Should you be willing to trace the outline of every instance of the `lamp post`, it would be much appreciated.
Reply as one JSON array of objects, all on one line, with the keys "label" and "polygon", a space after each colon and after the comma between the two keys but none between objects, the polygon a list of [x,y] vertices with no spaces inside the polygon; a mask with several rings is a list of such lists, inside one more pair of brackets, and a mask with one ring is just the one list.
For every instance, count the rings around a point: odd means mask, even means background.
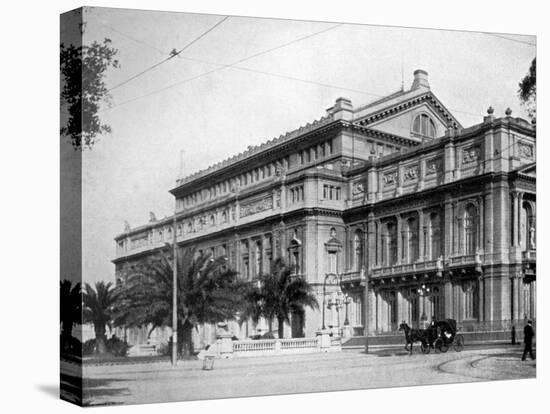
[{"label": "lamp post", "polygon": [[425,285],[426,284],[421,284],[419,288],[417,290],[418,295],[422,297],[422,316],[421,314],[420,320],[422,320],[426,321],[427,319],[426,313],[425,307],[426,309],[426,296],[428,296],[431,290],[430,287]]},{"label": "lamp post", "polygon": [[[325,276],[323,284],[323,294],[322,315],[322,330],[326,330],[325,319],[325,307],[327,306],[326,301],[326,288],[327,282],[329,279],[333,279],[337,281],[337,286],[340,286],[340,276],[336,273],[327,273]],[[328,306],[331,306],[330,300]]]},{"label": "lamp post", "polygon": [[172,345],[171,360],[172,366],[176,366],[177,362],[177,239],[176,216],[174,213],[173,230],[173,262],[172,266],[173,274],[173,281],[172,304]]},{"label": "lamp post", "polygon": [[345,305],[345,317],[344,326],[345,326],[349,325],[348,312],[348,306],[351,302],[352,301],[350,296],[346,294],[345,293],[343,302]]}]

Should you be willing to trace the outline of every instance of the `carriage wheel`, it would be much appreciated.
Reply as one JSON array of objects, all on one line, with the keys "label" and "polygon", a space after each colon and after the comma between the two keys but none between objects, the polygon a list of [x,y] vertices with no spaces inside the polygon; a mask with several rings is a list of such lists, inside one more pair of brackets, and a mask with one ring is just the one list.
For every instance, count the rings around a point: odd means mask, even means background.
[{"label": "carriage wheel", "polygon": [[456,335],[454,342],[454,348],[456,352],[459,352],[463,350],[464,346],[464,341],[463,336],[459,334],[460,335]]},{"label": "carriage wheel", "polygon": [[448,346],[442,338],[437,338],[434,343],[434,348],[436,353],[440,353],[439,352],[443,353],[447,352],[448,348]]},{"label": "carriage wheel", "polygon": [[422,353],[427,354],[431,353],[430,352],[430,345],[422,342],[421,345],[421,349]]}]

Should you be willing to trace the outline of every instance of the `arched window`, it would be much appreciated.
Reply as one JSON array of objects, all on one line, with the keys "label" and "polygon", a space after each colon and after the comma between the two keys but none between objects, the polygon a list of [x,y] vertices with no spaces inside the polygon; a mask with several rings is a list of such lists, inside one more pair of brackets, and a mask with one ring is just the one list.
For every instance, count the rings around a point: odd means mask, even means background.
[{"label": "arched window", "polygon": [[426,114],[419,114],[414,120],[412,130],[413,134],[422,136],[426,137],[435,138],[436,134],[436,129],[434,121]]},{"label": "arched window", "polygon": [[407,234],[406,232],[407,255],[406,259],[407,263],[412,263],[417,260],[419,256],[418,231],[418,221],[414,218],[409,218],[407,221]]},{"label": "arched window", "polygon": [[520,235],[522,243],[522,247],[526,250],[535,249],[535,220],[532,208],[529,202],[524,201],[522,206],[521,217],[521,231]]},{"label": "arched window", "polygon": [[353,244],[353,267],[355,271],[359,271],[361,268],[363,260],[363,249],[362,232],[361,230],[357,230],[354,235]]},{"label": "arched window", "polygon": [[397,225],[394,219],[386,223],[383,230],[382,239],[382,261],[383,265],[393,265],[397,263],[398,252],[397,251]]},{"label": "arched window", "polygon": [[478,220],[477,208],[472,204],[468,204],[465,210],[464,217],[464,254],[468,255],[472,255],[476,253],[477,247]]},{"label": "arched window", "polygon": [[438,259],[441,254],[441,240],[440,221],[440,217],[438,213],[432,213],[430,216],[429,227],[430,249],[429,256],[432,261]]}]

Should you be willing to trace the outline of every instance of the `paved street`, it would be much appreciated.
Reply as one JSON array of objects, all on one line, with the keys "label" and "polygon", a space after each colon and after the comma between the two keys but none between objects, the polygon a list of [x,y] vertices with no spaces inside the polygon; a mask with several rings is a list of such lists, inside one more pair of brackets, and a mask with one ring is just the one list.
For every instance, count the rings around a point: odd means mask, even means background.
[{"label": "paved street", "polygon": [[314,392],[415,385],[527,378],[534,378],[536,374],[535,361],[521,361],[521,346],[504,346],[490,349],[467,349],[459,353],[452,350],[445,354],[433,354],[425,355],[418,353],[409,356],[404,350],[396,349],[377,350],[367,355],[358,350],[352,350],[332,353],[224,360],[216,360],[213,371],[202,371],[202,361],[180,361],[176,369],[165,362],[129,365],[94,366],[84,367],[84,401],[85,405],[120,404],[206,399],[306,392]]}]

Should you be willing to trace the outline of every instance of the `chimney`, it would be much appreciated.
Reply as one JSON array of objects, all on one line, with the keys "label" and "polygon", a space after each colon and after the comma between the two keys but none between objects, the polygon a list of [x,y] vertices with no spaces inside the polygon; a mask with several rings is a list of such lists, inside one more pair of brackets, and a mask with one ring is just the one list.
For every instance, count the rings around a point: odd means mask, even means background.
[{"label": "chimney", "polygon": [[411,90],[417,89],[421,87],[425,88],[430,89],[430,86],[428,80],[428,73],[422,69],[418,69],[414,71],[414,80],[411,87]]},{"label": "chimney", "polygon": [[345,98],[341,97],[335,100],[335,105],[332,107],[327,109],[327,115],[333,115],[334,119],[341,119],[351,121],[353,117],[353,106],[350,99]]}]

